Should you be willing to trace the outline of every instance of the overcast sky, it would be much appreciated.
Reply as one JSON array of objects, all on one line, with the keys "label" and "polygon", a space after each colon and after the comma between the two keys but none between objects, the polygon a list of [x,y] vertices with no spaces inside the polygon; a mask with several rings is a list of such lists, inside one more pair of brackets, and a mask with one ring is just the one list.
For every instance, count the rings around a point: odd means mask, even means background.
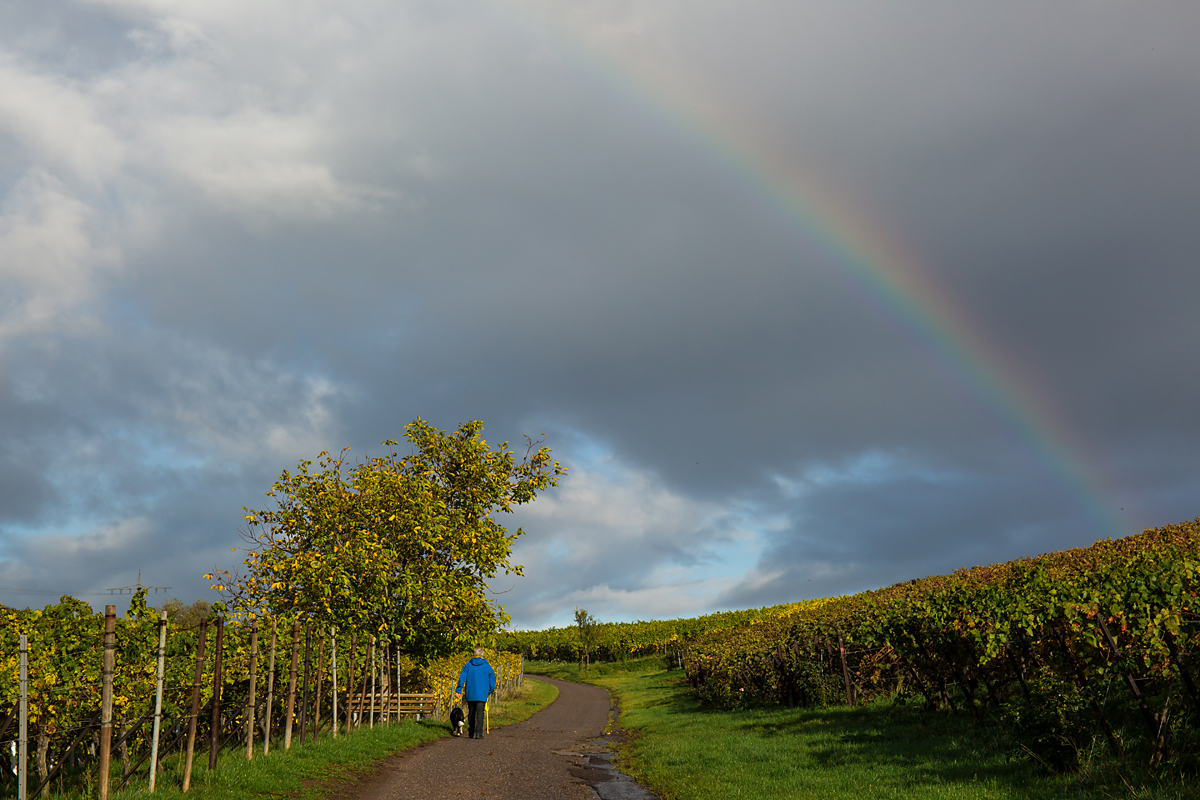
[{"label": "overcast sky", "polygon": [[882,2],[723,0],[11,0],[0,5],[0,604],[41,606],[68,592],[103,604],[103,590],[141,580],[186,600],[212,596],[201,573],[235,564],[242,507],[264,508],[271,480],[300,459],[348,446],[365,457],[419,415],[445,429],[478,418],[492,443],[543,433],[570,476],[510,520],[527,528],[513,555],[527,575],[494,583],[519,628],[563,624],[582,606],[602,620],[663,618],[853,592],[952,569],[1070,547],[1200,516],[1200,47],[1200,6],[1191,2]]}]

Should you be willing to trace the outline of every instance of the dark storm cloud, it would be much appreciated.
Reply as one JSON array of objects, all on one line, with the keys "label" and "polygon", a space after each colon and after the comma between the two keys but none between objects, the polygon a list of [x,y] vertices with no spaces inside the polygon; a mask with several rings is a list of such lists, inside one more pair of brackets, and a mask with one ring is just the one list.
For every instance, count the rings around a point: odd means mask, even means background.
[{"label": "dark storm cloud", "polygon": [[[1118,4],[968,8],[946,3],[653,5],[511,3],[498,14],[460,3],[396,6],[177,3],[16,4],[0,12],[2,184],[0,356],[0,587],[52,579],[86,588],[127,583],[137,562],[189,600],[203,589],[200,573],[232,561],[241,506],[257,504],[278,471],[327,448],[367,454],[419,414],[444,428],[478,417],[492,442],[544,431],[572,471],[561,487],[513,518],[529,528],[517,551],[529,575],[503,596],[518,624],[560,623],[576,604],[612,618],[684,613],[839,593],[1094,539],[1094,502],[1042,453],[1043,439],[1066,442],[1130,529],[1191,517],[1200,471],[1196,458],[1200,273],[1195,267],[1200,170],[1191,154],[1200,131],[1193,10],[1182,6],[1151,15]],[[802,221],[769,185],[789,174],[750,177],[729,154],[758,155],[816,176],[895,242],[1034,394],[1042,430],[1013,414],[1016,394],[986,397],[902,307],[852,271],[813,231],[851,238],[821,189],[810,192],[817,219]]]},{"label": "dark storm cloud", "polygon": [[905,580],[991,562],[997,559],[1033,555],[1087,543],[1090,521],[1076,511],[1056,486],[1036,474],[1020,477],[913,469],[911,464],[870,463],[871,459],[816,481],[816,487],[801,483],[802,493],[784,506],[791,525],[766,550],[756,572],[722,598],[723,603],[736,607],[783,602],[799,597],[814,598],[880,587]]}]

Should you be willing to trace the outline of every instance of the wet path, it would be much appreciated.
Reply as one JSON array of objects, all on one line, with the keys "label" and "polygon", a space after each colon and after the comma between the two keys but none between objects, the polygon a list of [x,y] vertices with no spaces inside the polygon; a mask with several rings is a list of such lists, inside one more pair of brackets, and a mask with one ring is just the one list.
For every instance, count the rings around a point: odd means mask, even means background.
[{"label": "wet path", "polygon": [[635,783],[611,768],[612,746],[617,739],[609,728],[611,715],[615,716],[607,692],[599,687],[530,676],[526,677],[555,684],[561,693],[556,701],[524,722],[493,730],[482,739],[444,738],[387,759],[377,772],[333,795],[348,800],[441,800],[458,797],[485,800],[636,800],[654,797]]}]

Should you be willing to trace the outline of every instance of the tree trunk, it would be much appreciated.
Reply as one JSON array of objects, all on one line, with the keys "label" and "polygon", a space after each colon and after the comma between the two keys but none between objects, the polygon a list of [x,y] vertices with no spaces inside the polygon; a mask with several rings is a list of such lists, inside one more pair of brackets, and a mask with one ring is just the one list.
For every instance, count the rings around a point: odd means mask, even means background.
[{"label": "tree trunk", "polygon": [[36,755],[36,765],[40,781],[43,785],[39,794],[42,797],[49,797],[49,785],[46,780],[49,774],[48,757],[49,736],[46,730],[46,724],[40,724],[38,728]]}]

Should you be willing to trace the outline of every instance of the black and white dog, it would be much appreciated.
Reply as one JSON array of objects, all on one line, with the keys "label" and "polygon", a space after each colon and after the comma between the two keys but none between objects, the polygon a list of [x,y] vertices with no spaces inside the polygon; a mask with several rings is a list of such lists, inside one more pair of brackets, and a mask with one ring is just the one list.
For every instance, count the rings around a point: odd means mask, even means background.
[{"label": "black and white dog", "polygon": [[450,712],[450,720],[453,736],[461,736],[465,723],[465,715],[461,707],[456,707]]}]

